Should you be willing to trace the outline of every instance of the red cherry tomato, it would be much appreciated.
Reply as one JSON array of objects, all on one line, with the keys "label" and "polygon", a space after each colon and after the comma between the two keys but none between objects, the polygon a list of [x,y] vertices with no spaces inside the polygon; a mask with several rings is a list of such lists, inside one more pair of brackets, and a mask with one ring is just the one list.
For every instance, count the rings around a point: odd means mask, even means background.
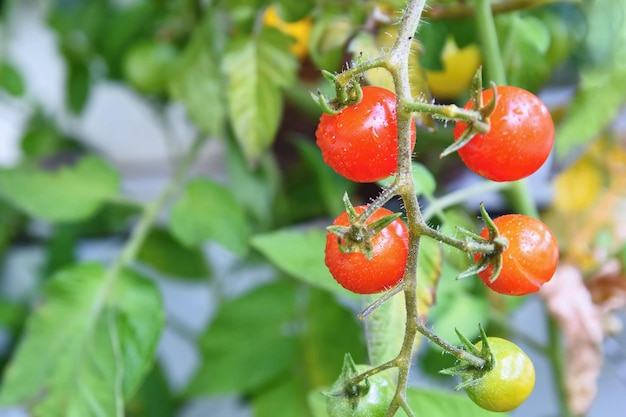
[{"label": "red cherry tomato", "polygon": [[[396,113],[396,97],[394,93],[383,88],[372,86],[364,86],[362,99],[358,104],[346,108],[336,115],[322,114],[316,133],[317,143],[321,150],[325,162],[341,175],[355,182],[373,182],[386,178],[396,172],[398,161],[398,133]],[[415,144],[415,127],[412,123],[411,130],[411,150]]]},{"label": "red cherry tomato", "polygon": [[[458,151],[460,157],[470,170],[493,181],[514,181],[529,176],[541,167],[550,154],[554,139],[554,126],[552,118],[544,103],[532,93],[514,86],[497,86],[497,104],[490,118],[490,131],[484,134],[478,134],[467,144]],[[458,121],[453,132],[456,141],[468,125]],[[488,103],[493,96],[493,88],[482,92],[483,102]],[[471,109],[471,101],[466,104],[465,109]]]},{"label": "red cherry tomato", "polygon": [[[363,252],[355,252],[345,253],[340,250],[338,235],[328,232],[326,240],[325,255],[325,262],[334,279],[345,288],[355,293],[362,294],[373,294],[392,288],[402,279],[405,270],[408,254],[408,228],[402,220],[396,219],[371,239],[373,249],[370,260]],[[366,220],[366,225],[394,213],[384,208],[380,208]],[[333,225],[349,226],[348,214],[345,211],[334,220]],[[357,206],[356,211],[360,214],[365,210],[366,206]]]},{"label": "red cherry tomato", "polygon": [[[504,237],[510,242],[502,254],[502,271],[494,282],[490,282],[493,275],[493,265],[478,274],[481,279],[488,287],[497,292],[508,295],[524,295],[538,291],[542,285],[551,279],[557,267],[559,256],[558,244],[551,230],[542,222],[531,217],[517,214],[510,214],[493,219],[500,236]],[[488,238],[488,231],[485,227],[481,233],[482,237]],[[475,260],[480,259],[481,255],[477,253]]]}]

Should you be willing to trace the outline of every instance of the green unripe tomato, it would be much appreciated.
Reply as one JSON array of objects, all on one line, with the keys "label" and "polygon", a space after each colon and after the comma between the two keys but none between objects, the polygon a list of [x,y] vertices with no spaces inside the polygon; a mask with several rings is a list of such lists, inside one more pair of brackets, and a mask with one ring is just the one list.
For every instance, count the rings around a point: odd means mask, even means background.
[{"label": "green unripe tomato", "polygon": [[[329,417],[384,417],[387,411],[395,393],[395,385],[384,376],[379,373],[368,378],[369,388],[366,393],[363,387],[364,383],[359,384],[354,391],[350,390],[345,390],[341,393],[336,395],[335,389],[337,384],[330,389],[333,394],[327,394],[326,401],[327,410]],[[367,365],[357,365],[358,372],[362,373],[372,368]]]},{"label": "green unripe tomato", "polygon": [[142,92],[147,93],[159,93],[165,90],[169,78],[174,64],[178,55],[178,50],[172,45],[165,43],[150,41],[144,41],[136,44],[129,48],[123,59],[123,73],[125,78],[133,87]]},{"label": "green unripe tomato", "polygon": [[[465,387],[466,393],[473,402],[485,409],[497,412],[504,412],[512,410],[519,406],[526,400],[533,390],[535,381],[535,370],[532,361],[518,346],[507,340],[495,337],[489,337],[488,339],[495,362],[495,366],[474,384]],[[480,340],[476,345],[479,349],[483,348]]]}]

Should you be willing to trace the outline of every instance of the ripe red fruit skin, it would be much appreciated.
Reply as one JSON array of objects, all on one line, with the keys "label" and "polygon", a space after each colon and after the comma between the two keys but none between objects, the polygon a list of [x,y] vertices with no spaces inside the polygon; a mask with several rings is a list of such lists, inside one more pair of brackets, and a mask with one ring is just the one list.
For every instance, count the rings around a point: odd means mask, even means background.
[{"label": "ripe red fruit skin", "polygon": [[[482,281],[490,288],[499,293],[518,296],[533,293],[539,290],[541,286],[552,278],[557,267],[559,256],[558,244],[551,230],[542,222],[534,218],[518,214],[510,214],[493,219],[500,236],[507,238],[509,244],[502,254],[502,269],[500,274],[494,282],[490,282],[493,272],[493,267],[491,266],[478,274]],[[488,232],[486,227],[481,231],[481,236],[487,238]],[[475,260],[480,259],[481,255],[477,253]]]},{"label": "ripe red fruit skin", "polygon": [[[489,132],[477,135],[458,151],[459,156],[470,170],[488,179],[499,182],[520,180],[536,172],[546,161],[552,149],[554,140],[554,126],[552,118],[545,104],[535,95],[523,89],[512,86],[499,86],[497,90],[497,103],[493,113],[489,116],[490,124]],[[456,141],[468,125],[463,122],[457,122],[453,134]],[[482,91],[483,102],[488,103],[493,96],[493,88]],[[471,101],[465,105],[465,109],[471,109]]]},{"label": "ripe red fruit skin", "polygon": [[[398,133],[396,111],[396,95],[391,91],[375,86],[364,86],[363,90],[362,99],[358,104],[346,108],[336,115],[322,114],[316,132],[316,141],[321,150],[324,161],[339,174],[352,181],[363,183],[379,181],[395,173],[397,169],[398,159]],[[416,133],[414,124],[411,124],[411,151],[415,145]]]},{"label": "ripe red fruit skin", "polygon": [[[341,285],[348,290],[358,294],[372,294],[381,292],[393,287],[402,279],[406,266],[408,254],[408,240],[409,232],[407,227],[401,219],[397,219],[372,238],[372,257],[368,260],[365,254],[361,252],[342,253],[339,247],[338,236],[332,233],[328,232],[326,240],[325,255],[325,262],[334,279]],[[379,208],[365,223],[369,224],[383,217],[394,213],[384,208]],[[349,226],[348,213],[344,212],[334,220],[333,225]],[[365,210],[366,206],[357,206],[356,211],[360,214]]]}]

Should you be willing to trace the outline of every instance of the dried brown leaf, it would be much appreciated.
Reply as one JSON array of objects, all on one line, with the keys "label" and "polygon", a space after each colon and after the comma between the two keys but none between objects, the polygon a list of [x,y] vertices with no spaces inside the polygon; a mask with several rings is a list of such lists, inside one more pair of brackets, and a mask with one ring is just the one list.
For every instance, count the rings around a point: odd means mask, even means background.
[{"label": "dried brown leaf", "polygon": [[551,281],[543,286],[541,292],[550,313],[559,324],[564,338],[566,357],[565,379],[569,405],[573,412],[578,415],[585,414],[591,405],[596,395],[597,389],[597,381],[602,365],[603,356],[602,352],[603,330],[601,314],[597,307],[593,302],[590,292],[584,284],[581,271],[576,267],[569,265],[560,265]]}]

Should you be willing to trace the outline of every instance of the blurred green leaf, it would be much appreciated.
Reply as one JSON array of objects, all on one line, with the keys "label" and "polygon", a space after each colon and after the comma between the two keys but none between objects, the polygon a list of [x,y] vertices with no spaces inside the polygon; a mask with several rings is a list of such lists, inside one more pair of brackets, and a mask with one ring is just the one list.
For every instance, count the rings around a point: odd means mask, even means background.
[{"label": "blurred green leaf", "polygon": [[418,310],[422,319],[425,320],[428,316],[431,307],[435,301],[435,294],[437,293],[438,283],[442,273],[443,263],[443,254],[441,244],[433,239],[425,238],[420,239],[420,250],[418,258],[417,278],[418,286],[417,294],[418,298]]},{"label": "blurred green leaf", "polygon": [[210,274],[203,252],[197,248],[191,248],[183,246],[172,236],[168,230],[160,228],[153,228],[147,236],[137,255],[137,260],[146,264],[161,273],[171,277],[176,277],[194,279],[198,279],[207,278]]},{"label": "blurred green leaf", "polygon": [[[509,413],[497,413],[485,410],[476,405],[463,393],[453,393],[420,388],[407,388],[407,401],[413,410],[417,415],[432,416],[476,417],[497,416],[506,417]],[[405,413],[400,412],[399,416],[405,416]]]},{"label": "blurred green leaf", "polygon": [[25,305],[0,298],[0,327],[13,331],[21,326],[28,314],[28,309]]},{"label": "blurred green leaf", "polygon": [[[413,180],[417,195],[421,195],[432,196],[437,186],[436,180],[431,172],[423,164],[416,162],[412,162],[412,170]],[[377,182],[383,187],[389,187],[395,179],[394,175]]]},{"label": "blurred green leaf", "polygon": [[60,131],[55,122],[49,116],[44,114],[40,109],[36,109],[30,117],[24,128],[20,142],[20,146],[25,160],[38,162],[44,158],[53,157],[63,153],[78,153],[82,150],[82,146],[76,141],[66,136]]},{"label": "blurred green leaf", "polygon": [[194,246],[211,240],[238,254],[244,254],[247,249],[249,233],[244,211],[229,189],[217,183],[207,179],[194,179],[188,183],[184,193],[172,208],[170,220],[172,235],[187,246]]},{"label": "blurred green leaf", "polygon": [[75,262],[75,251],[80,235],[80,231],[79,226],[75,223],[65,224],[63,223],[54,225],[49,238],[46,243],[46,247],[47,257],[44,271],[46,275],[51,275]]},{"label": "blurred green leaf", "polygon": [[279,14],[282,19],[288,22],[293,22],[301,19],[310,14],[315,4],[314,0],[304,0],[300,1],[286,0],[276,0],[276,6]]},{"label": "blurred green leaf", "polygon": [[555,149],[557,158],[565,158],[569,156],[571,151],[587,145],[597,137],[615,117],[626,101],[626,97],[623,93],[626,89],[626,67],[622,68],[599,68],[582,70],[581,79],[581,85],[568,110],[565,117],[557,127],[555,141]]},{"label": "blurred green leaf", "polygon": [[420,56],[420,63],[423,68],[435,71],[440,71],[444,69],[441,55],[448,36],[449,30],[444,21],[440,19],[425,19],[424,24],[420,24],[418,30],[418,38],[423,47],[423,52]]},{"label": "blurred green leaf", "polygon": [[54,171],[47,171],[31,166],[25,166],[0,171],[0,197],[32,216],[53,222],[67,222],[81,220],[93,215],[106,200],[117,196],[120,184],[120,178],[116,171],[100,159],[92,156],[88,156],[81,159],[73,166],[64,166]]},{"label": "blurred green leaf", "polygon": [[160,296],[154,284],[131,271],[122,271],[111,287],[111,273],[98,264],[85,264],[66,269],[52,277],[45,290],[44,298],[28,321],[25,335],[9,365],[0,392],[0,403],[6,405],[27,404],[34,415],[80,417],[96,415],[111,416],[121,415],[120,405],[131,396],[150,367],[163,324],[163,313]]},{"label": "blurred green leaf", "polygon": [[312,173],[315,180],[312,185],[315,187],[316,194],[313,198],[321,200],[326,210],[326,214],[335,217],[345,210],[341,197],[345,191],[349,193],[354,183],[346,179],[333,171],[323,160],[320,149],[308,140],[302,139],[297,139],[295,144],[304,162],[310,169],[307,176],[307,183],[312,184],[310,174]]},{"label": "blurred green leaf", "polygon": [[552,71],[552,66],[545,56],[550,44],[550,33],[544,22],[532,15],[519,13],[498,14],[497,22],[498,36],[501,40],[502,56],[504,62],[508,84],[518,86],[531,91],[536,91],[548,80]]},{"label": "blurred green leaf", "polygon": [[314,21],[309,41],[310,52],[310,58],[317,68],[323,69],[329,71],[338,71],[343,64],[344,52],[346,45],[357,29],[357,24],[347,16],[337,15],[330,13],[325,16]]},{"label": "blurred green leaf", "polygon": [[228,112],[235,135],[249,164],[254,165],[275,139],[283,108],[281,88],[286,87],[294,81],[297,68],[297,62],[289,50],[290,38],[274,28],[265,27],[254,37],[242,35],[233,37],[227,47],[223,63],[223,70],[228,79],[227,84]]},{"label": "blurred green leaf", "polygon": [[227,168],[230,187],[237,191],[234,196],[244,209],[250,220],[251,228],[267,230],[275,227],[276,222],[282,214],[279,210],[277,203],[281,189],[282,174],[279,170],[276,159],[270,152],[262,156],[257,166],[251,167],[245,159],[241,150],[236,144],[234,138],[229,137],[227,145]]},{"label": "blurred green leaf", "polygon": [[297,356],[298,336],[303,327],[297,316],[297,306],[296,287],[290,283],[280,282],[258,288],[238,298],[223,304],[214,319],[200,339],[200,347],[203,359],[202,364],[193,378],[187,390],[190,395],[226,393],[232,392],[245,393],[253,390],[287,372],[293,364]]},{"label": "blurred green leaf", "polygon": [[176,407],[174,401],[166,376],[161,366],[157,363],[151,370],[134,396],[129,402],[126,407],[126,415],[132,417],[170,417],[176,414],[175,411]]},{"label": "blurred green leaf", "polygon": [[89,63],[79,62],[71,62],[68,68],[66,83],[66,98],[68,108],[75,114],[79,114],[83,109],[89,96],[91,81],[91,77],[89,69]]},{"label": "blurred green leaf", "polygon": [[206,19],[206,23],[194,32],[192,38],[180,57],[176,66],[173,70],[169,87],[169,91],[173,99],[182,103],[185,107],[191,120],[204,132],[212,135],[216,135],[222,132],[226,116],[223,81],[220,69],[220,55],[219,51],[220,39],[220,34],[210,16]]},{"label": "blurred green leaf", "polygon": [[306,308],[306,330],[302,336],[302,350],[300,354],[301,365],[299,369],[306,369],[309,389],[316,387],[324,387],[334,382],[341,370],[345,353],[349,352],[357,363],[366,363],[367,359],[362,322],[357,319],[356,312],[350,310],[338,303],[335,296],[331,293],[313,288],[308,293],[308,304]]},{"label": "blurred green leaf", "polygon": [[444,262],[435,302],[430,311],[428,319],[432,327],[436,329],[439,336],[451,343],[455,343],[458,339],[454,328],[459,330],[471,340],[475,339],[478,335],[478,323],[486,327],[489,321],[489,301],[484,297],[473,292],[473,287],[479,277],[470,277],[460,280],[455,279],[459,272]]},{"label": "blurred green leaf", "polygon": [[[401,349],[404,338],[404,332],[406,321],[406,310],[403,292],[395,295],[368,315],[364,320],[366,330],[369,361],[368,362],[371,366],[376,366],[393,359],[397,356]],[[369,305],[382,296],[380,294],[368,295],[363,297],[364,305]]]},{"label": "blurred green leaf", "polygon": [[131,2],[116,8],[112,14],[107,20],[107,33],[99,39],[99,47],[102,54],[107,63],[109,75],[115,77],[120,77],[121,73],[121,65],[123,61],[123,56],[126,52],[129,46],[140,39],[151,38],[162,18],[157,2],[147,1],[141,1],[137,2]]},{"label": "blurred green leaf", "polygon": [[255,396],[252,401],[252,408],[254,417],[310,417],[305,397],[306,392],[296,378],[283,379],[280,383],[271,386],[258,395]]},{"label": "blurred green leaf", "polygon": [[285,229],[265,234],[254,236],[251,241],[252,246],[266,257],[278,268],[293,277],[315,287],[326,290],[338,295],[354,298],[356,295],[344,289],[333,279],[324,262],[324,250],[326,238],[326,230],[319,228],[310,228],[308,229]]},{"label": "blurred green leaf", "polygon": [[0,259],[2,259],[5,250],[6,250],[14,236],[26,225],[26,218],[18,211],[13,207],[0,200]]},{"label": "blurred green leaf", "polygon": [[25,89],[24,82],[19,72],[10,62],[6,61],[0,61],[0,87],[10,94],[14,96],[20,96],[24,93]]}]

